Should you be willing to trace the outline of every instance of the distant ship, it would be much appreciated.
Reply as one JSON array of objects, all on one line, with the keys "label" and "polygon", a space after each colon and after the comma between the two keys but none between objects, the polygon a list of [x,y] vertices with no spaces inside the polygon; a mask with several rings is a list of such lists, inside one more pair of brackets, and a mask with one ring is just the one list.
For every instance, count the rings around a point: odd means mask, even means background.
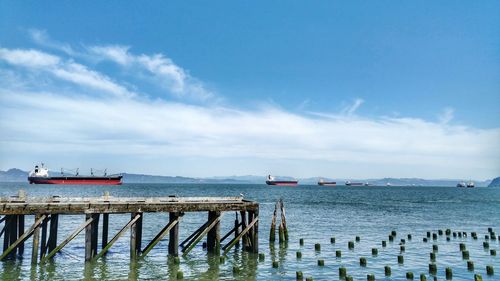
[{"label": "distant ship", "polygon": [[273,176],[269,175],[268,176],[266,182],[267,185],[271,185],[286,186],[294,186],[298,184],[298,181],[296,180],[276,180]]},{"label": "distant ship", "polygon": [[322,179],[320,179],[317,184],[321,186],[336,186],[336,182],[334,181],[325,181]]},{"label": "distant ship", "polygon": [[346,181],[345,184],[347,186],[362,186],[365,184],[361,182],[356,182]]},{"label": "distant ship", "polygon": [[77,175],[65,175],[62,171],[60,176],[49,176],[49,170],[45,168],[43,162],[40,167],[37,164],[34,169],[29,173],[28,180],[30,184],[56,184],[79,185],[122,185],[122,175],[107,175],[106,170],[103,176],[95,176],[91,168],[91,175],[85,176],[79,175],[78,168],[76,174]]},{"label": "distant ship", "polygon": [[467,183],[467,188],[474,188],[475,186],[474,182],[470,181]]},{"label": "distant ship", "polygon": [[389,182],[387,182],[386,185],[387,186],[389,187],[393,185]]},{"label": "distant ship", "polygon": [[466,187],[466,183],[464,182],[461,182],[457,183],[456,187]]}]

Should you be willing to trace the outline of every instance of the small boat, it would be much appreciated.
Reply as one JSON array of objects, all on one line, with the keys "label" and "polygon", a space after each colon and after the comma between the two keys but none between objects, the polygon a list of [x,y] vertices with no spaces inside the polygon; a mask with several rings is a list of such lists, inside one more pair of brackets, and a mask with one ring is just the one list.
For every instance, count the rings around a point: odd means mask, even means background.
[{"label": "small boat", "polygon": [[320,179],[317,184],[321,186],[336,186],[336,182],[334,181],[325,181],[322,179]]},{"label": "small boat", "polygon": [[268,176],[266,182],[267,185],[287,186],[295,186],[299,183],[298,182],[297,180],[276,180],[273,176],[269,175]]},{"label": "small boat", "polygon": [[475,183],[473,181],[469,181],[466,186],[468,188],[474,188],[475,187]]},{"label": "small boat", "polygon": [[466,187],[466,183],[464,182],[461,182],[457,183],[456,187]]},{"label": "small boat", "polygon": [[361,182],[356,182],[346,181],[345,184],[347,186],[362,186],[365,184]]},{"label": "small boat", "polygon": [[393,185],[389,182],[387,182],[386,185],[387,186],[389,187]]},{"label": "small boat", "polygon": [[75,175],[65,175],[61,168],[61,176],[53,176],[49,175],[49,171],[42,162],[40,168],[37,164],[34,169],[29,173],[28,180],[30,184],[56,184],[79,185],[122,185],[122,175],[107,175],[106,169],[103,176],[95,176],[93,171],[91,168],[91,175],[79,175],[78,168]]}]

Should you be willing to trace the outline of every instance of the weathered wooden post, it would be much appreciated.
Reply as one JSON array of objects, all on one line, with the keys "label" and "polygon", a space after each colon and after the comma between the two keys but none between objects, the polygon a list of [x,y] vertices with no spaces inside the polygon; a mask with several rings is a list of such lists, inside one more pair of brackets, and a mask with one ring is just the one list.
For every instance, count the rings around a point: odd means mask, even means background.
[{"label": "weathered wooden post", "polygon": [[[18,236],[20,237],[24,234],[25,222],[25,216],[23,215],[18,215]],[[18,247],[18,254],[22,256],[24,252],[24,241],[20,243]]]},{"label": "weathered wooden post", "polygon": [[135,213],[131,213],[131,220],[135,218],[139,214],[139,218],[131,225],[130,232],[130,257],[131,259],[135,259],[140,253],[142,248],[141,246],[142,238],[142,229],[143,213],[139,212]]},{"label": "weathered wooden post", "polygon": [[250,212],[249,211],[250,217],[250,221],[255,221],[253,220],[257,219],[252,228],[251,235],[251,241],[252,247],[251,252],[256,253],[258,253],[258,245],[259,247],[258,238],[258,227],[259,223],[258,218],[259,214],[259,210],[258,209]]},{"label": "weathered wooden post", "polygon": [[48,251],[50,252],[56,248],[57,244],[58,221],[59,214],[52,214],[51,216],[50,225],[50,229],[48,243]]},{"label": "weathered wooden post", "polygon": [[[235,231],[234,232],[235,238],[238,237],[239,233],[240,224],[238,218],[238,212],[235,212],[235,220],[234,227]],[[235,246],[239,246],[240,245],[240,241],[238,240],[235,245]]]},{"label": "weathered wooden post", "polygon": [[86,221],[92,219],[92,222],[88,224],[85,228],[85,259],[86,261],[90,261],[93,257],[97,255],[97,240],[98,230],[99,214],[89,213],[87,214],[86,215]]},{"label": "weathered wooden post", "polygon": [[107,246],[108,242],[108,238],[109,222],[109,215],[108,213],[104,213],[103,216],[102,235],[102,239],[101,248],[103,249]]},{"label": "weathered wooden post", "polygon": [[276,228],[276,221],[277,217],[278,203],[279,205],[278,201],[275,205],[275,207],[271,223],[270,232],[269,241],[270,243],[274,243],[275,242]]},{"label": "weathered wooden post", "polygon": [[[177,223],[170,229],[169,233],[169,237],[168,254],[172,256],[178,256],[179,240],[179,223]],[[171,223],[174,221],[179,219],[180,215],[178,212],[170,212],[169,215],[169,223]]]},{"label": "weathered wooden post", "polygon": [[41,229],[42,234],[41,232],[40,249],[40,260],[44,258],[46,254],[47,250],[47,226],[51,217],[48,214],[42,222]]},{"label": "weathered wooden post", "polygon": [[[218,220],[212,229],[208,232],[207,237],[207,251],[215,254],[220,255],[220,220]],[[208,214],[208,221],[213,221],[220,217],[221,212],[219,211],[209,211]]]},{"label": "weathered wooden post", "polygon": [[[31,259],[31,263],[33,264],[37,264],[38,262],[38,257],[39,241],[40,231],[40,227],[36,227],[34,230],[33,235],[32,256]],[[40,214],[36,214],[35,217],[35,222],[39,220],[41,217],[41,215]]]}]

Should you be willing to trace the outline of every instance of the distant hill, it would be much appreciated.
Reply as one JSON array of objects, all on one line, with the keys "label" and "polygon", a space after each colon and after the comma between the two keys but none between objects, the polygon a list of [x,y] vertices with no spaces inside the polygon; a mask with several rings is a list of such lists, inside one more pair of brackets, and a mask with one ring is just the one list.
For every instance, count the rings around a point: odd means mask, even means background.
[{"label": "distant hill", "polygon": [[498,178],[494,178],[488,186],[489,187],[500,187],[500,177],[496,177]]},{"label": "distant hill", "polygon": [[[264,176],[247,175],[241,176],[220,176],[201,178],[197,178],[177,176],[169,176],[123,173],[123,183],[210,183],[215,184],[219,183],[232,184],[264,184],[266,177]],[[327,181],[336,181],[338,185],[343,185],[348,180],[352,182],[367,182],[372,185],[380,186],[384,186],[388,183],[394,186],[409,186],[413,185],[422,186],[454,186],[459,182],[467,180],[453,179],[446,179],[432,180],[416,178],[393,178],[371,179],[352,179],[338,178],[312,177],[299,179],[299,184],[306,185],[316,185],[320,179]],[[27,182],[28,172],[14,168],[7,171],[0,171],[0,182]],[[475,181],[476,186],[480,187],[491,186],[500,186],[500,176],[492,181]],[[290,180],[295,178],[287,176],[278,176],[275,178]]]},{"label": "distant hill", "polygon": [[28,172],[15,168],[13,168],[6,171],[0,171],[0,181],[3,182],[23,182],[27,181],[28,173]]}]

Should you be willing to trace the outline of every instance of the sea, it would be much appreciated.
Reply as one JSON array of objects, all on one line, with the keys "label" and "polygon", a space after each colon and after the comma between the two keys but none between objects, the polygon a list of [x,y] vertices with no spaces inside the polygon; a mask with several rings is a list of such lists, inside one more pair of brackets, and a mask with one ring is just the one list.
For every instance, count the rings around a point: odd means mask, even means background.
[{"label": "sea", "polygon": [[[338,267],[344,267],[354,280],[367,280],[367,274],[373,274],[377,280],[406,280],[406,274],[412,272],[418,281],[422,273],[429,280],[446,280],[445,269],[452,268],[453,280],[474,280],[474,274],[481,274],[484,280],[500,280],[500,258],[490,250],[500,251],[500,241],[492,238],[487,228],[492,228],[496,236],[500,236],[500,188],[477,187],[473,188],[410,186],[361,186],[357,187],[301,185],[295,187],[246,184],[138,184],[126,183],[120,186],[31,185],[22,183],[0,183],[0,197],[16,195],[21,188],[30,197],[47,197],[56,195],[64,197],[101,196],[106,192],[116,197],[197,196],[242,196],[246,199],[257,201],[260,205],[259,238],[259,252],[264,254],[264,260],[260,261],[257,255],[248,253],[237,247],[228,254],[224,263],[219,263],[219,257],[207,254],[201,243],[177,264],[167,255],[168,235],[144,258],[131,261],[129,255],[129,233],[125,234],[111,248],[107,256],[94,262],[84,263],[84,232],[71,241],[49,264],[31,266],[31,238],[26,243],[24,257],[0,262],[0,280],[176,280],[178,270],[183,273],[184,280],[296,280],[296,271],[302,271],[304,278],[311,277],[315,280],[340,280]],[[269,243],[270,226],[275,204],[280,198],[284,202],[289,239],[286,243]],[[168,221],[168,214],[146,213],[143,222],[143,245],[147,244]],[[207,220],[207,213],[186,213],[180,225],[180,241],[184,239]],[[66,215],[59,218],[58,244],[84,221],[83,215]],[[110,215],[110,238],[128,222],[130,214]],[[234,224],[235,212],[224,212],[220,231],[224,235]],[[469,270],[459,248],[459,243],[465,243],[475,270]],[[436,258],[437,271],[434,276],[429,273],[430,254],[433,250],[433,245],[437,245]],[[434,240],[423,241],[428,232],[439,234],[439,229],[444,233]],[[467,232],[467,237],[446,236],[446,228],[452,232]],[[486,275],[486,265],[494,266],[495,275]],[[384,276],[384,266],[391,266],[391,276]],[[392,231],[397,232],[393,243],[388,238]],[[355,241],[354,249],[348,249],[348,241]],[[398,264],[397,255],[404,256],[404,263]],[[366,258],[366,266],[360,266],[360,257]],[[470,236],[470,232],[478,232],[477,241]],[[339,259],[334,255],[338,249],[343,254]],[[27,216],[26,222],[31,224],[35,218]],[[378,248],[378,255],[372,255],[372,248]],[[321,251],[314,250],[317,243],[321,245]],[[324,266],[317,266],[320,259],[324,260]],[[273,261],[278,261],[278,268],[273,268]],[[382,247],[382,240],[388,241],[386,247]],[[484,248],[483,242],[488,242],[490,248]],[[302,258],[297,258],[297,252],[301,252]],[[336,243],[330,243],[333,236]],[[305,240],[300,246],[299,239]]]}]

